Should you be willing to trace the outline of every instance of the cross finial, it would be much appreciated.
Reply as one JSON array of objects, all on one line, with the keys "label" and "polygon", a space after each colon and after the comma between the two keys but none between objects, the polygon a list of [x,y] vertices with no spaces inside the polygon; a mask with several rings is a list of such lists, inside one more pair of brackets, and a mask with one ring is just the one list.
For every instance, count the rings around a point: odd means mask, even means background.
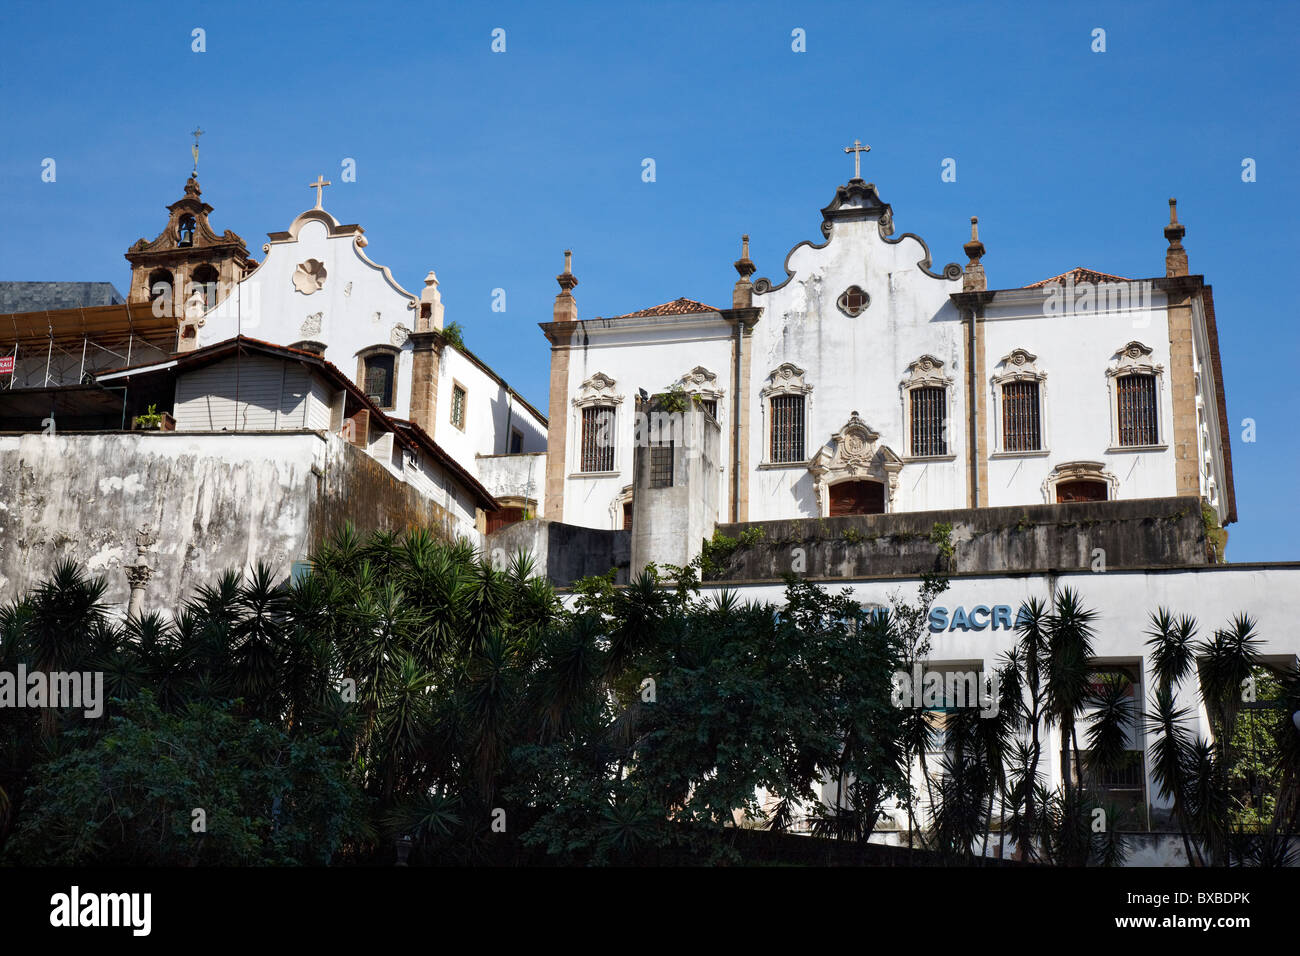
[{"label": "cross finial", "polygon": [[309,188],[317,188],[316,209],[322,209],[323,189],[324,186],[332,185],[330,181],[325,181],[322,176],[318,175],[317,181],[309,184]]},{"label": "cross finial", "polygon": [[199,137],[205,133],[200,128],[196,126],[196,130],[192,134],[194,137],[194,143],[192,147],[192,152],[194,163],[192,176],[197,176],[197,166],[199,150]]},{"label": "cross finial", "polygon": [[853,152],[855,167],[854,179],[861,179],[860,170],[860,163],[861,153],[869,151],[871,146],[861,144],[860,140],[855,139],[853,146],[843,148],[845,153]]}]

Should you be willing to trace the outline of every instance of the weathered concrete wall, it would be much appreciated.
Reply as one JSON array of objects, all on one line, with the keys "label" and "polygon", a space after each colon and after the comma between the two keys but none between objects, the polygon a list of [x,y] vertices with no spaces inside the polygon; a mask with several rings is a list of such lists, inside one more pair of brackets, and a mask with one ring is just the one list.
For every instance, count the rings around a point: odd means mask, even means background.
[{"label": "weathered concrete wall", "polygon": [[[700,553],[703,540],[711,536],[719,516],[719,470],[720,430],[716,421],[703,409],[692,404],[684,411],[671,416],[651,410],[638,401],[637,411],[648,415],[648,441],[672,441],[672,485],[665,487],[651,487],[653,446],[639,443],[634,449],[631,544],[631,574],[638,574],[649,562],[685,566]],[[655,420],[660,415],[668,420],[660,430]]]},{"label": "weathered concrete wall", "polygon": [[964,572],[1076,570],[1092,568],[1098,548],[1107,568],[1188,566],[1208,563],[1200,506],[1197,498],[1162,498],[1013,507],[920,512],[727,524],[719,525],[720,534],[737,539],[749,528],[762,529],[759,541],[739,548],[727,559],[721,580],[771,580],[793,571],[801,576],[830,578],[887,575],[914,575],[943,568],[940,544],[931,539],[936,525],[951,525],[952,559],[946,570]]},{"label": "weathered concrete wall", "polygon": [[475,463],[479,480],[494,498],[524,498],[535,502],[533,514],[544,517],[544,491],[546,468],[546,452],[538,452],[509,455],[476,455]]},{"label": "weathered concrete wall", "polygon": [[533,555],[537,573],[558,586],[567,586],[585,576],[605,573],[612,568],[617,569],[616,583],[627,583],[630,560],[630,532],[623,530],[607,530],[587,528],[541,519],[513,523],[486,537],[486,550],[497,564],[507,561],[520,549]]},{"label": "weathered concrete wall", "polygon": [[147,557],[154,571],[146,593],[145,608],[173,612],[200,584],[211,583],[224,569],[244,569],[262,560],[284,578],[295,561],[305,560],[319,538],[347,519],[362,530],[430,525],[442,531],[449,525],[447,513],[389,474],[378,462],[334,436],[311,432],[247,433],[236,435],[143,432],[0,436],[0,600],[11,600],[46,577],[56,562],[69,557],[108,581],[107,601],[123,608],[130,592],[123,567],[136,561],[135,529],[148,522],[157,538]]}]

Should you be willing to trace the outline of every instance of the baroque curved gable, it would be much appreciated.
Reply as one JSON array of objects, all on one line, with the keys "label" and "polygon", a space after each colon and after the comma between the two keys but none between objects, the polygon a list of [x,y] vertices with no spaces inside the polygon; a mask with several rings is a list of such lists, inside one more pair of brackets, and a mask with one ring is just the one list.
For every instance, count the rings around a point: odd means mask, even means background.
[{"label": "baroque curved gable", "polygon": [[915,264],[922,273],[932,278],[948,281],[959,281],[962,276],[962,268],[955,262],[947,263],[940,272],[933,271],[931,253],[925,241],[914,233],[904,233],[892,239],[894,229],[892,207],[880,199],[874,184],[856,179],[838,187],[832,201],[821,210],[823,218],[821,228],[825,241],[819,244],[805,239],[790,249],[784,260],[783,267],[786,277],[777,284],[765,276],[752,283],[755,297],[784,288],[796,275],[790,267],[791,258],[804,246],[817,251],[826,248],[836,237],[835,223],[876,220],[880,239],[890,245],[896,245],[906,240],[913,240],[920,246],[921,255]]}]

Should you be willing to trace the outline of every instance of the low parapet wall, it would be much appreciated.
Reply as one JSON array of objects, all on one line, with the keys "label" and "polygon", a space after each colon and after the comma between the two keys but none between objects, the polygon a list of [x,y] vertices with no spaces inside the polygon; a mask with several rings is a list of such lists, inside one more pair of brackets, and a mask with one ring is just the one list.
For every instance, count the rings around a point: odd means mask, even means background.
[{"label": "low parapet wall", "polygon": [[939,570],[950,572],[1030,572],[1076,570],[1103,567],[1177,567],[1210,563],[1200,501],[1193,497],[1182,497],[867,515],[724,524],[718,526],[718,545],[710,549],[717,567],[712,579],[762,581],[794,573],[804,577],[844,578],[889,575],[916,575]]}]

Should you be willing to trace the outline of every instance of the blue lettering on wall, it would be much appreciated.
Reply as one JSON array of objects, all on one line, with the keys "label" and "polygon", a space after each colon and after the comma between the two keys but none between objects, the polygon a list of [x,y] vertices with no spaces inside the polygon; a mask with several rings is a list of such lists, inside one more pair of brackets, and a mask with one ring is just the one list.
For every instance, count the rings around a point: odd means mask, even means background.
[{"label": "blue lettering on wall", "polygon": [[948,608],[940,606],[931,607],[929,618],[929,629],[931,633],[950,631],[1012,630],[1027,618],[1023,606],[1017,616],[1015,624],[1012,623],[1012,607],[1008,605],[998,605],[994,606],[978,605],[968,611],[963,607],[957,607],[950,612]]}]

